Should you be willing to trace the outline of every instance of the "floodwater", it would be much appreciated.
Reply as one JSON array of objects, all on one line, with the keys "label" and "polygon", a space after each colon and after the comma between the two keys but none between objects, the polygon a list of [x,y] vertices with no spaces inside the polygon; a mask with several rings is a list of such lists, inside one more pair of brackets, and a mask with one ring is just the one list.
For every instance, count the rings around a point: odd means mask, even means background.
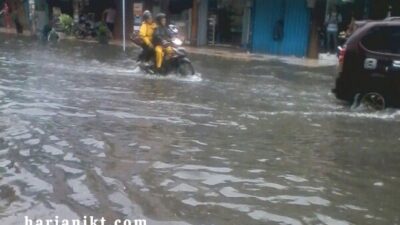
[{"label": "floodwater", "polygon": [[130,50],[126,55],[118,48],[93,44],[61,43],[56,46],[40,46],[36,42],[21,38],[0,36],[0,224],[22,225],[24,216],[40,219],[54,218],[75,219],[85,216],[104,217],[108,220],[146,218],[149,225],[199,225],[324,224],[328,225],[367,224],[391,225],[400,224],[400,112],[393,109],[374,113],[352,109],[335,100],[330,92],[334,78],[333,68],[307,68],[274,61],[261,63],[193,56],[195,66],[199,73],[186,79],[173,76],[159,78],[142,74],[132,66],[137,52]]}]

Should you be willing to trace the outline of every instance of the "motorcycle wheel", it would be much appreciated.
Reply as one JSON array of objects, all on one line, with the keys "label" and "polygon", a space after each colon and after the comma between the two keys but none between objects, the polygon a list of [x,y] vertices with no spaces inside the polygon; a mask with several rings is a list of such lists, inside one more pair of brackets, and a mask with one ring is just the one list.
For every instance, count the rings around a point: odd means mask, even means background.
[{"label": "motorcycle wheel", "polygon": [[53,43],[58,42],[59,38],[59,36],[56,31],[52,30],[48,35],[47,40],[48,42],[52,42]]},{"label": "motorcycle wheel", "polygon": [[79,29],[78,29],[74,31],[74,36],[78,39],[84,39],[86,37],[84,31],[83,31]]},{"label": "motorcycle wheel", "polygon": [[182,62],[180,62],[177,69],[177,73],[181,76],[190,76],[195,74],[195,71],[193,66],[190,62],[184,61]]}]

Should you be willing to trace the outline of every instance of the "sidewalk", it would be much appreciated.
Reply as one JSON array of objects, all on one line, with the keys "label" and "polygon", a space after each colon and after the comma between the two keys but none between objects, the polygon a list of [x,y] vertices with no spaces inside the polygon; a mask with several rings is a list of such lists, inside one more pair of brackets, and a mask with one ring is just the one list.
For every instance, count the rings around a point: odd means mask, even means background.
[{"label": "sidewalk", "polygon": [[309,67],[318,67],[333,66],[337,64],[337,59],[336,55],[320,54],[319,59],[313,59],[303,58],[292,56],[279,56],[263,54],[257,54],[246,52],[241,52],[235,49],[229,50],[231,49],[220,49],[216,48],[216,49],[208,47],[186,47],[187,51],[192,54],[208,55],[213,56],[230,59],[234,59],[248,61],[268,61],[275,60],[283,62],[288,64]]},{"label": "sidewalk", "polygon": [[[13,35],[17,35],[17,32],[16,31],[14,27],[9,28],[9,29],[2,27],[0,27],[0,33],[5,34]],[[18,34],[19,35],[26,36],[30,36],[31,32],[28,30],[24,29],[24,30],[23,34]]]},{"label": "sidewalk", "polygon": [[[242,51],[244,50],[216,47],[199,47],[185,46],[188,53],[197,55],[201,55],[219,57],[229,59],[239,60],[246,61],[257,61],[262,62],[273,61],[280,61],[292,65],[296,65],[308,67],[320,67],[333,66],[337,64],[337,59],[336,55],[320,54],[319,59],[315,59],[301,58],[293,56],[281,56],[262,54],[256,54]],[[16,35],[16,32],[14,28],[8,30],[4,28],[0,28],[0,33],[3,33]],[[111,45],[120,46],[122,47],[122,40],[113,40],[109,42]],[[127,39],[127,48],[140,48]],[[92,43],[97,43],[97,41],[92,39],[86,39],[84,40],[78,40],[83,42]],[[30,31],[24,31],[23,36],[31,36]],[[72,37],[68,37],[65,39],[72,40],[77,40]]]}]

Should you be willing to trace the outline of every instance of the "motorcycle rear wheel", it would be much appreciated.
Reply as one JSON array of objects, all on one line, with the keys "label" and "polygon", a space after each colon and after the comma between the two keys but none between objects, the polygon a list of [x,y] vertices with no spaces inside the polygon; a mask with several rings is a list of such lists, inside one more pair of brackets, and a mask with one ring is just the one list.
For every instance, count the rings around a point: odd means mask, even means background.
[{"label": "motorcycle rear wheel", "polygon": [[85,39],[86,37],[85,32],[79,29],[76,29],[74,32],[74,36],[78,39]]},{"label": "motorcycle rear wheel", "polygon": [[191,76],[195,74],[195,71],[193,66],[190,62],[184,61],[182,62],[180,62],[177,69],[177,73],[181,76]]}]

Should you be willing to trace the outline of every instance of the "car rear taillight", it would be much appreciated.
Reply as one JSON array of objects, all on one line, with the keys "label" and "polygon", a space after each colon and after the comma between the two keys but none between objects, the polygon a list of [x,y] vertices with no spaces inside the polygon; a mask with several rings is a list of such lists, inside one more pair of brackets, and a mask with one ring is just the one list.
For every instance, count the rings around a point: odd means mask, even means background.
[{"label": "car rear taillight", "polygon": [[343,47],[338,47],[339,52],[338,53],[338,66],[337,68],[339,73],[341,73],[343,70],[343,66],[346,52],[346,48],[345,46]]},{"label": "car rear taillight", "polygon": [[338,60],[339,60],[339,64],[342,65],[344,62],[345,55],[346,53],[346,47],[338,47],[339,51]]}]

